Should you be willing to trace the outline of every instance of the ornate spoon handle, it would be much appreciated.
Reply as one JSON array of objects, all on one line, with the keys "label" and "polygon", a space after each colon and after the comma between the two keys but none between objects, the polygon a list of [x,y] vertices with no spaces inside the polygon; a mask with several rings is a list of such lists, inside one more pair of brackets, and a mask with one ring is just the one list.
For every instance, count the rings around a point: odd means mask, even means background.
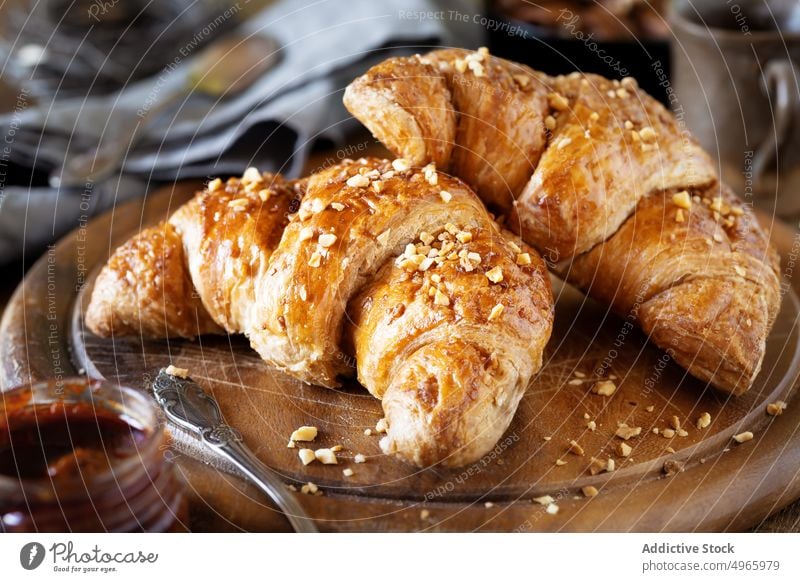
[{"label": "ornate spoon handle", "polygon": [[244,445],[239,431],[224,422],[217,402],[190,378],[181,378],[168,374],[162,368],[153,384],[153,391],[157,401],[164,411],[168,419],[180,427],[193,433],[210,449],[229,460],[254,484],[272,499],[288,519],[295,531],[302,533],[312,533],[318,531],[314,523],[294,497],[288,492],[280,479],[270,468],[265,465]]}]

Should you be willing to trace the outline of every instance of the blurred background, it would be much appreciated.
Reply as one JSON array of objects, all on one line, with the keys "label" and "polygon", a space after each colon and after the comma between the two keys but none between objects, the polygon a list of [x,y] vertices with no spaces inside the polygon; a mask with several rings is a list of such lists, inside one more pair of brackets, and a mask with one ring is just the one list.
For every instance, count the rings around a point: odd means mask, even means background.
[{"label": "blurred background", "polygon": [[175,181],[241,173],[247,166],[298,175],[312,151],[357,156],[369,138],[341,107],[342,91],[350,80],[388,55],[424,52],[436,46],[489,47],[493,54],[526,63],[552,74],[585,71],[615,78],[631,76],[678,115],[678,120],[718,157],[720,172],[741,194],[779,214],[793,218],[800,210],[800,197],[791,195],[798,186],[797,78],[795,65],[800,17],[798,0],[541,0],[537,2],[514,0],[238,0],[11,0],[0,7],[0,132],[0,262],[17,275],[54,240],[118,203]]}]

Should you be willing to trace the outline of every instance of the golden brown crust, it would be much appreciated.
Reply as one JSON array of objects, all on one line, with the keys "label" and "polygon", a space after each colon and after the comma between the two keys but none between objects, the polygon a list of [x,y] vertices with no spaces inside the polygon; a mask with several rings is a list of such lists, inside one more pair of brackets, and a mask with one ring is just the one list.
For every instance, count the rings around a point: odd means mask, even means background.
[{"label": "golden brown crust", "polygon": [[[552,78],[486,54],[442,49],[417,58],[417,62],[434,64],[447,77],[452,106],[460,118],[448,170],[471,184],[490,206],[508,209],[495,183],[487,178],[497,166],[510,176],[505,188],[516,198],[506,223],[554,264],[574,261],[569,278],[587,292],[625,312],[642,283],[648,288],[648,302],[641,306],[639,321],[657,345],[673,351],[675,358],[695,375],[723,389],[738,393],[746,390],[761,365],[765,341],[780,301],[773,252],[749,210],[745,208],[738,224],[748,224],[748,234],[736,240],[736,260],[726,256],[709,266],[707,250],[696,235],[692,244],[681,245],[681,267],[670,263],[664,241],[677,226],[659,221],[657,202],[665,191],[688,189],[709,193],[718,181],[710,159],[664,107],[638,88],[632,78],[619,83],[593,75],[576,74]],[[354,83],[346,105],[354,115],[370,127],[370,111],[361,104],[370,101],[371,71]],[[442,95],[431,95],[410,76],[394,83],[396,107],[401,107],[410,94],[419,108],[427,96],[438,103]],[[392,124],[385,120],[379,137],[395,152],[403,154],[403,143],[392,140]],[[757,284],[736,274],[747,256],[748,272],[758,273]],[[421,142],[434,138],[437,128],[416,126]],[[389,59],[379,66],[387,76],[402,59]],[[490,149],[493,155],[475,155],[465,164],[461,152],[476,152]],[[743,317],[752,324],[742,327],[734,323]],[[537,141],[544,125],[547,142]],[[674,273],[682,270],[682,283],[675,282]],[[502,101],[491,98],[495,90],[504,95]],[[690,226],[695,235],[706,227]]]},{"label": "golden brown crust", "polygon": [[747,390],[758,372],[764,354],[766,337],[775,319],[780,301],[779,261],[751,212],[724,186],[715,185],[688,192],[699,200],[686,209],[678,206],[671,200],[676,191],[654,193],[640,201],[636,211],[606,243],[573,260],[563,273],[566,279],[582,288],[591,288],[593,296],[611,305],[623,316],[634,315],[646,333],[693,374],[737,394]]},{"label": "golden brown crust", "polygon": [[[372,393],[384,400],[390,430],[383,447],[414,463],[455,466],[474,460],[491,448],[508,425],[532,375],[541,367],[542,352],[552,328],[553,299],[543,262],[534,251],[517,247],[494,223],[476,195],[463,183],[431,168],[411,168],[403,159],[346,161],[293,184],[271,175],[214,184],[176,211],[161,231],[147,232],[126,244],[112,256],[93,292],[87,324],[100,333],[124,316],[123,334],[139,326],[158,336],[158,322],[193,307],[210,331],[244,332],[264,360],[307,382],[335,387],[339,375],[354,373],[346,364],[351,350],[357,357],[359,378]],[[126,281],[137,268],[150,293],[158,289],[154,282],[168,276],[176,281],[168,303],[153,304],[152,294],[118,294],[115,280]],[[140,263],[163,230],[167,235],[168,262]],[[435,393],[416,383],[427,371],[441,389]],[[419,280],[431,281],[438,277],[439,293],[420,292]],[[170,328],[180,336],[188,324],[185,317]],[[384,318],[388,309],[402,321],[392,325]]]},{"label": "golden brown crust", "polygon": [[102,269],[94,285],[94,291],[86,313],[85,324],[95,333],[104,337],[119,335],[139,335],[143,337],[178,337],[191,338],[199,335],[223,332],[207,313],[195,291],[186,267],[181,238],[170,223],[163,223],[144,230],[117,250]]}]

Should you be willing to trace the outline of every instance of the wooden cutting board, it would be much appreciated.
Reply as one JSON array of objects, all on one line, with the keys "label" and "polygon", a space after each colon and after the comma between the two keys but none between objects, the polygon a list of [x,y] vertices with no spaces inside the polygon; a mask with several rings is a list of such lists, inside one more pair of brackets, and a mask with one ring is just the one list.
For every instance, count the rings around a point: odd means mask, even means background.
[{"label": "wooden cutting board", "polygon": [[[800,496],[796,469],[800,464],[800,406],[792,405],[777,419],[765,414],[766,403],[779,399],[790,400],[797,385],[800,338],[797,326],[798,302],[791,289],[786,293],[762,371],[752,391],[739,398],[728,397],[691,378],[624,321],[570,287],[553,282],[557,297],[556,324],[542,371],[532,383],[509,430],[495,449],[480,461],[461,470],[417,469],[381,454],[377,437],[363,434],[382,417],[380,404],[354,382],[336,391],[299,384],[265,365],[241,337],[204,337],[194,341],[142,341],[137,338],[100,339],[81,329],[80,287],[116,246],[145,226],[165,218],[191,195],[197,185],[184,183],[158,191],[145,200],[128,203],[62,240],[32,268],[7,308],[0,329],[0,384],[7,388],[41,378],[75,374],[79,366],[116,382],[145,389],[156,370],[170,363],[190,369],[194,378],[217,398],[229,423],[239,428],[256,455],[283,475],[288,485],[313,481],[325,494],[298,496],[323,530],[343,531],[482,530],[521,531],[697,531],[747,528]],[[190,527],[194,530],[286,530],[286,522],[257,491],[234,476],[174,450],[177,466],[187,480],[191,498]],[[285,447],[290,433],[304,423],[319,426],[320,435],[312,447],[343,445],[339,466],[301,465],[296,450]],[[611,398],[592,394],[593,371],[606,361],[619,389]],[[620,439],[613,436],[619,423],[642,427],[642,436],[627,442],[634,449],[627,460],[615,452]],[[668,439],[651,431],[668,427],[674,415],[680,419],[689,436]],[[616,459],[616,471],[590,474],[591,457]],[[545,495],[553,496],[560,510],[553,516],[532,499]],[[755,432],[755,440],[737,446],[730,437],[747,429]],[[709,428],[699,431],[694,422],[705,411],[714,419]],[[663,467],[674,460],[685,469],[673,477],[665,476]],[[577,440],[586,452],[583,457],[567,452],[569,440]],[[579,491],[591,484],[601,493],[588,500]],[[368,462],[356,465],[351,458],[361,452]],[[353,468],[353,477],[343,477],[343,468]]]}]

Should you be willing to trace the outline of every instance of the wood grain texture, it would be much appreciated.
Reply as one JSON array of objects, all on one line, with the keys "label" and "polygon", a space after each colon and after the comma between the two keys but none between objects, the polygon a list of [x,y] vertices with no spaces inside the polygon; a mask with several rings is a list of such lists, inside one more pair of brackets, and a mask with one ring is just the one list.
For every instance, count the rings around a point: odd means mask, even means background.
[{"label": "wood grain texture", "polygon": [[[326,493],[322,496],[303,496],[301,501],[326,531],[492,530],[511,531],[742,530],[796,499],[800,490],[795,468],[800,466],[800,410],[791,402],[785,414],[774,419],[763,414],[764,403],[792,389],[796,378],[787,375],[797,343],[795,304],[788,300],[770,343],[768,360],[753,392],[737,400],[706,388],[669,362],[638,333],[621,321],[568,287],[561,287],[558,294],[557,323],[541,375],[536,378],[496,453],[464,469],[418,471],[380,454],[376,437],[362,433],[380,418],[380,404],[356,385],[333,391],[299,385],[268,369],[240,338],[203,338],[197,341],[146,342],[87,338],[87,352],[105,376],[139,387],[146,383],[144,375],[168,361],[190,368],[198,381],[221,401],[227,420],[239,427],[258,455],[292,482],[315,481]],[[71,235],[33,267],[12,299],[0,328],[1,383],[5,388],[58,373],[71,374],[72,355],[66,341],[76,285],[121,242],[142,227],[160,220],[190,195],[196,185],[182,185],[118,209],[91,224],[88,232]],[[196,530],[284,530],[287,524],[255,490],[233,477],[179,454],[176,460],[190,487],[192,502],[191,527]],[[300,424],[316,424],[322,430],[313,447],[344,444],[340,466],[301,466],[294,449],[286,449],[287,436]],[[590,376],[608,358],[620,390],[610,399],[590,393],[591,382],[571,386],[576,369]],[[633,462],[624,461],[613,454],[617,421],[643,427],[644,436],[631,440]],[[674,414],[682,418],[690,436],[670,440],[649,433],[652,426],[665,427]],[[592,455],[606,459],[610,454],[617,460],[618,470],[591,476],[587,470]],[[545,493],[553,496],[561,509],[556,516],[530,500]],[[666,460],[686,462],[686,471],[672,478],[661,477]],[[757,438],[743,445],[731,444],[730,434],[753,429]],[[707,410],[716,420],[705,432],[694,428],[694,419]],[[565,452],[569,440],[577,439],[586,450],[584,458]],[[587,501],[577,491],[589,483],[602,490],[599,496]],[[368,456],[367,464],[352,464],[349,459],[357,452]],[[353,478],[342,477],[344,467],[354,468]],[[588,420],[597,422],[597,431],[587,430]],[[568,462],[557,468],[558,457]]]}]

